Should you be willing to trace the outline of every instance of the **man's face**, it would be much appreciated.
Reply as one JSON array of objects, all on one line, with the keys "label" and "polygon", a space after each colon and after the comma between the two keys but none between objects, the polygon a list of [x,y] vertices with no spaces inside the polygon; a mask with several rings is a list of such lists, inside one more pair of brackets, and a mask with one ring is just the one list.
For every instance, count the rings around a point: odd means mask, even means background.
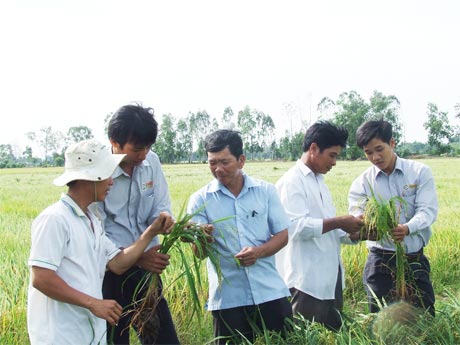
[{"label": "man's face", "polygon": [[337,156],[341,153],[342,147],[338,145],[329,147],[325,149],[321,152],[319,147],[314,143],[313,143],[310,148],[313,152],[312,167],[309,168],[315,173],[325,174],[330,171],[332,167],[336,165]]},{"label": "man's face", "polygon": [[110,178],[104,180],[98,181],[96,181],[94,185],[96,190],[95,189],[96,197],[97,199],[94,201],[104,201],[110,189],[110,188],[113,184],[113,180],[110,176]]},{"label": "man's face", "polygon": [[226,186],[230,185],[237,180],[240,175],[242,174],[241,169],[243,168],[245,160],[245,156],[241,154],[238,159],[233,155],[231,154],[230,149],[226,148],[218,152],[208,152],[208,162],[211,172],[216,179],[224,185]]},{"label": "man's face", "polygon": [[151,146],[137,146],[130,143],[126,143],[122,148],[116,141],[111,140],[112,148],[112,152],[116,154],[126,154],[126,155],[121,165],[130,166],[137,166],[141,164],[145,159],[147,155],[151,148]]},{"label": "man's face", "polygon": [[363,149],[367,159],[373,164],[381,170],[388,174],[389,174],[393,171],[396,159],[396,157],[393,150],[395,146],[395,142],[394,139],[391,139],[389,144],[377,138],[373,138],[368,144],[363,146]]}]

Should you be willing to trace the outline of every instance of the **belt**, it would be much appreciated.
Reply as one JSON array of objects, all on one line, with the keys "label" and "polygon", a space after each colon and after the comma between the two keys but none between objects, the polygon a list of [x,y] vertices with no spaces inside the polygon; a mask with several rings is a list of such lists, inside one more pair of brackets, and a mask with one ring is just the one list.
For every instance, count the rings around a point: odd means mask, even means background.
[{"label": "belt", "polygon": [[[384,256],[391,256],[395,255],[395,251],[383,249],[376,247],[371,247],[369,250],[370,252]],[[405,254],[407,258],[417,258],[423,255],[423,247],[418,251],[414,252]]]}]

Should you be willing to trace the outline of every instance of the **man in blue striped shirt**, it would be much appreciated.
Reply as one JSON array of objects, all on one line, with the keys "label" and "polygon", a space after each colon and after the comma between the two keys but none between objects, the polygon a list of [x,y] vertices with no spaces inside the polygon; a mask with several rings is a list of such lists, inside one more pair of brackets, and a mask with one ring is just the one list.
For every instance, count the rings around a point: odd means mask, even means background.
[{"label": "man in blue striped shirt", "polygon": [[389,122],[381,120],[367,121],[357,129],[357,145],[363,149],[367,158],[373,165],[356,178],[352,184],[348,195],[350,213],[356,216],[364,212],[367,198],[371,196],[372,192],[386,200],[396,196],[405,200],[406,206],[401,207],[398,224],[392,231],[392,240],[384,239],[376,241],[369,238],[366,243],[369,250],[363,278],[368,297],[370,312],[379,312],[379,303],[375,300],[374,294],[382,303],[383,299],[388,304],[396,300],[395,289],[395,240],[403,243],[410,270],[410,275],[407,281],[408,288],[411,293],[410,301],[413,305],[426,309],[433,315],[435,298],[430,276],[430,264],[423,251],[431,236],[431,227],[437,216],[438,206],[434,180],[430,168],[420,162],[399,158],[394,151],[395,141],[392,137],[392,128]]}]

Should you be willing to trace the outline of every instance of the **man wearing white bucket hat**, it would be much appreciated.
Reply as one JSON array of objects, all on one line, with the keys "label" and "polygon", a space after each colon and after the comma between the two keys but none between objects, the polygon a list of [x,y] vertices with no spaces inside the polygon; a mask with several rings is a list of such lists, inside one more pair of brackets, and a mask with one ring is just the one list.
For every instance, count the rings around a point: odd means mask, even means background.
[{"label": "man wearing white bucket hat", "polygon": [[113,172],[125,155],[121,154],[112,154],[97,141],[92,139],[74,144],[67,149],[65,155],[65,172],[54,180],[54,184],[61,186],[68,185],[68,190],[59,201],[45,209],[33,222],[31,232],[31,250],[29,259],[30,273],[27,316],[29,337],[32,345],[39,344],[106,344],[106,321],[116,325],[122,312],[121,306],[115,300],[103,300],[102,295],[102,282],[106,268],[120,275],[136,262],[156,234],[169,232],[174,223],[172,217],[165,211],[146,229],[137,241],[123,250],[116,247],[105,235],[97,211],[93,212],[91,204],[104,200],[113,182],[111,176]]}]

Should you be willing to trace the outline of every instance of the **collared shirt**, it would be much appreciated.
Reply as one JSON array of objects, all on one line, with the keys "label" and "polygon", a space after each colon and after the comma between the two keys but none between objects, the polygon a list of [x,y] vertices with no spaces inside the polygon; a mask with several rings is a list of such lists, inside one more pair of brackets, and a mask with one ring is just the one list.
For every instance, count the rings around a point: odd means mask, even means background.
[{"label": "collared shirt", "polygon": [[[234,256],[245,247],[259,246],[270,240],[272,236],[286,229],[289,225],[289,221],[280,202],[273,185],[261,180],[254,179],[244,174],[244,187],[236,198],[229,190],[216,179],[192,195],[188,205],[188,214],[194,214],[193,221],[205,224],[215,222],[214,234],[216,250],[220,260],[220,268],[224,277],[220,284],[215,268],[208,259],[207,265],[208,269],[209,291],[208,310],[218,310],[249,305],[256,305],[291,295],[276,269],[274,256],[259,258],[254,265],[247,267],[239,267]],[[222,221],[217,221],[227,217],[232,218]]]},{"label": "collared shirt", "polygon": [[[117,255],[120,250],[105,236],[99,219],[88,209],[88,215],[91,219],[94,231],[88,218],[75,202],[68,196],[63,194],[60,201],[45,209],[32,223],[31,236],[32,243],[28,265],[52,270],[69,285],[79,291],[102,300],[102,283],[108,261]],[[106,344],[106,321],[95,316],[88,309],[51,299],[35,288],[30,282],[28,292],[28,305],[27,315],[29,336],[32,344]]]},{"label": "collared shirt", "polygon": [[[125,173],[122,168],[118,167],[112,175],[113,180],[113,184],[103,204],[103,208],[101,214],[105,214],[105,230],[109,238],[119,247],[127,247],[137,240],[147,227],[151,224],[161,211],[166,211],[171,214],[171,205],[167,183],[162,170],[160,162],[157,155],[153,152],[149,152],[146,158],[140,165],[135,167],[131,176]],[[157,235],[149,245],[146,250],[159,243]]]},{"label": "collared shirt", "polygon": [[[295,166],[291,167],[275,184],[282,203],[291,221],[289,229],[289,241],[286,247],[276,254],[276,266],[289,288],[293,287],[320,300],[334,299],[339,266],[342,266],[340,255],[340,242],[352,243],[342,229],[336,229],[323,234],[323,219],[328,219],[337,216],[330,192],[324,182],[324,175],[316,174],[299,159]],[[342,286],[344,286],[344,271],[342,267]]]},{"label": "collared shirt", "polygon": [[[397,157],[393,172],[388,175],[373,165],[366,170],[352,183],[348,197],[350,214],[357,215],[363,214],[367,198],[372,195],[371,188],[377,196],[387,200],[395,196],[402,197],[407,202],[407,207],[399,206],[399,224],[407,224],[410,234],[404,238],[405,249],[408,254],[416,252],[428,244],[432,232],[431,227],[437,216],[438,208],[434,179],[430,168],[422,163]],[[396,250],[392,240],[383,240],[381,241],[367,241],[367,247],[376,247],[388,250]]]}]

